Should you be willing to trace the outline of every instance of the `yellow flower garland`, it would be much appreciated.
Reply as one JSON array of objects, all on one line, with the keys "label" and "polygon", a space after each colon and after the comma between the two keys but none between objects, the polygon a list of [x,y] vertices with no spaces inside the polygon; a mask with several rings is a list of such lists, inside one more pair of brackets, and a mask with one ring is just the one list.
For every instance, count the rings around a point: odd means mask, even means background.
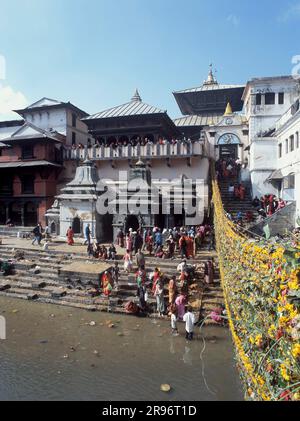
[{"label": "yellow flower garland", "polygon": [[[297,385],[300,380],[300,371],[298,362],[300,354],[300,344],[292,344],[297,336],[297,329],[292,324],[300,317],[299,308],[287,300],[288,291],[299,291],[299,285],[300,271],[299,267],[291,269],[285,257],[285,248],[281,246],[275,247],[268,244],[257,244],[238,231],[236,225],[225,216],[219,188],[216,181],[213,181],[213,201],[214,205],[216,244],[219,257],[220,272],[229,324],[236,350],[241,376],[245,383],[248,398],[259,400],[281,400],[281,395],[289,388],[296,393],[292,394],[294,401],[299,394],[293,385]],[[279,365],[273,364],[266,357],[275,350],[283,362]],[[253,326],[249,327],[249,308],[256,316],[258,321]],[[263,364],[267,364],[268,369],[262,369]],[[258,367],[257,355],[260,363]]]}]

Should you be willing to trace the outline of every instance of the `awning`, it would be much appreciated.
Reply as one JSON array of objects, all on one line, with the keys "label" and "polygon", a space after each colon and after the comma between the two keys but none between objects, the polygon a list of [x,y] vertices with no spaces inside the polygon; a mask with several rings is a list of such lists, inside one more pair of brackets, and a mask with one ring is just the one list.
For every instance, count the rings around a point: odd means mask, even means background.
[{"label": "awning", "polygon": [[278,180],[282,180],[284,178],[282,173],[281,170],[277,170],[275,171],[268,177],[267,181]]},{"label": "awning", "polygon": [[38,161],[19,162],[0,162],[0,169],[11,168],[31,167],[42,166],[48,166],[57,167],[61,167],[61,165],[57,164],[47,161],[40,161],[36,160]]}]

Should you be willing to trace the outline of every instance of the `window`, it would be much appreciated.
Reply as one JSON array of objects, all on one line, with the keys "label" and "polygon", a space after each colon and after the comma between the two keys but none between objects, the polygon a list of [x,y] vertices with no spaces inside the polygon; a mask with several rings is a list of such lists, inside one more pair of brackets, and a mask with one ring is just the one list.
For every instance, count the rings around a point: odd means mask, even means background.
[{"label": "window", "polygon": [[265,104],[268,105],[274,105],[275,103],[275,93],[266,93],[265,96]]},{"label": "window", "polygon": [[294,135],[290,136],[290,152],[293,152],[294,150]]},{"label": "window", "polygon": [[298,150],[299,146],[299,132],[296,132],[296,147]]},{"label": "window", "polygon": [[286,138],[285,145],[285,153],[288,154],[289,150],[288,138],[287,140]]},{"label": "window", "polygon": [[75,113],[73,113],[72,116],[72,127],[76,127],[76,123],[77,117]]},{"label": "window", "polygon": [[256,105],[261,105],[262,101],[262,95],[260,94],[256,94]]},{"label": "window", "polygon": [[290,174],[290,175],[284,178],[283,184],[283,188],[286,189],[295,189],[295,176],[294,174]]},{"label": "window", "polygon": [[278,104],[283,105],[284,103],[284,93],[279,93],[278,96]]},{"label": "window", "polygon": [[31,145],[27,145],[22,147],[22,159],[29,159],[33,158],[33,146]]},{"label": "window", "polygon": [[280,143],[279,146],[279,158],[283,157],[282,156],[282,143]]},{"label": "window", "polygon": [[72,145],[75,145],[76,143],[76,133],[74,132],[72,132]]},{"label": "window", "polygon": [[24,175],[22,178],[22,193],[25,194],[34,194],[34,176],[32,175]]}]

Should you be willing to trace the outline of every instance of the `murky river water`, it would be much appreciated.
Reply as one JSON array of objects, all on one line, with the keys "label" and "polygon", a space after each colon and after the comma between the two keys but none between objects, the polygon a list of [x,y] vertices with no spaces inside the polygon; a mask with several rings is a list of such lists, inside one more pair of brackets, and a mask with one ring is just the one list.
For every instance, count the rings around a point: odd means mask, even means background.
[{"label": "murky river water", "polygon": [[[201,354],[204,347],[201,335],[192,343],[187,344],[183,336],[171,337],[168,323],[147,319],[88,312],[67,308],[0,298],[0,312],[7,320],[7,339],[0,341],[0,400],[170,400],[242,400],[243,396],[234,362],[232,345],[227,329],[206,328],[202,331],[206,346],[201,359]],[[166,395],[159,390],[162,383],[169,383],[172,387],[171,393]],[[107,325],[107,321],[112,321],[116,326],[110,329]],[[184,332],[184,325],[179,325],[180,331]],[[89,326],[90,321],[95,321],[95,326]]]}]

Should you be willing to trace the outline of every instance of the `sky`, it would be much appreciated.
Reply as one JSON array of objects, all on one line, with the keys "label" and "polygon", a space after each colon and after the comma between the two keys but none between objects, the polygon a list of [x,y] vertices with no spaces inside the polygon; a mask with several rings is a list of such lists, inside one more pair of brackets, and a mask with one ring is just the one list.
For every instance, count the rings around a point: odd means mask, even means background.
[{"label": "sky", "polygon": [[137,87],[143,101],[167,111],[172,118],[180,117],[180,113],[172,92],[201,85],[207,76],[211,62],[219,83],[242,84],[253,77],[272,76],[291,74],[293,66],[291,58],[300,54],[300,0],[138,0],[0,0],[0,120],[17,117],[10,110],[25,107],[43,97],[47,97],[64,101],[70,101],[80,108],[91,114],[129,101]]}]

